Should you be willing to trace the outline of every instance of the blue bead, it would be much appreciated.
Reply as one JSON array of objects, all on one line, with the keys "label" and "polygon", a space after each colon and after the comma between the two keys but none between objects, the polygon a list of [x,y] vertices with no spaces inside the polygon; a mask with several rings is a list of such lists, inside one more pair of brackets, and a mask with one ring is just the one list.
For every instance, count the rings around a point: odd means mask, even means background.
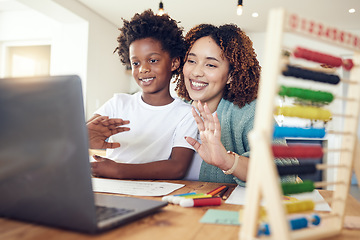
[{"label": "blue bead", "polygon": [[319,217],[317,214],[313,214],[312,217],[312,221],[310,222],[314,225],[319,225],[321,221],[320,215]]},{"label": "blue bead", "polygon": [[283,127],[275,126],[274,129],[273,137],[275,138],[294,137],[314,138],[322,138],[325,136],[326,132],[325,133],[325,128],[308,128],[288,127]]},{"label": "blue bead", "polygon": [[263,224],[260,224],[258,232],[258,236],[266,235],[270,235],[270,231],[269,224],[265,223],[261,223]]},{"label": "blue bead", "polygon": [[308,220],[306,218],[302,217],[302,218],[291,219],[290,221],[291,229],[294,230],[305,228],[308,226]]}]

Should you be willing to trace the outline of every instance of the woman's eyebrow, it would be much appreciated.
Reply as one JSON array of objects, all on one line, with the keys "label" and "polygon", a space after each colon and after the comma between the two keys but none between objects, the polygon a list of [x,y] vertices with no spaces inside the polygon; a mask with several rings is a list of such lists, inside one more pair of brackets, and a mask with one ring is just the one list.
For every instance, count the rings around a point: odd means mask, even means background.
[{"label": "woman's eyebrow", "polygon": [[[217,58],[213,57],[206,57],[207,60],[213,60],[219,62],[220,62]],[[191,52],[187,55],[196,57],[197,55],[194,53]]]},{"label": "woman's eyebrow", "polygon": [[210,60],[214,60],[218,62],[220,62],[217,58],[213,57],[207,57],[206,59]]}]

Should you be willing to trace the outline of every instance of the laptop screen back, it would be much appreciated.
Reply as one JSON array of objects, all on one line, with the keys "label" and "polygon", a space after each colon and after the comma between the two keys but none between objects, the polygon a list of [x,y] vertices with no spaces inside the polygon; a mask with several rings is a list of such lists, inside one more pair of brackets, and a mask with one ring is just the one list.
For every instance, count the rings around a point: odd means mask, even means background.
[{"label": "laptop screen back", "polygon": [[94,198],[91,185],[90,170],[90,165],[88,161],[87,130],[85,125],[83,101],[81,91],[81,82],[78,76],[49,76],[47,77],[0,79],[0,216],[41,223],[67,228],[73,226],[73,222],[81,222],[84,229],[78,229],[86,231],[96,227],[95,217],[94,204]]}]

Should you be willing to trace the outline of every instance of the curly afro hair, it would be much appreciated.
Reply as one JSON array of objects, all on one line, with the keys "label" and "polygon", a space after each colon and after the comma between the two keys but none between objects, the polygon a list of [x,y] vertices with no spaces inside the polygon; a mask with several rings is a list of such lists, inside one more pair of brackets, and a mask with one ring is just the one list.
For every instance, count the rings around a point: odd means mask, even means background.
[{"label": "curly afro hair", "polygon": [[[249,37],[238,27],[233,24],[227,24],[217,27],[210,24],[201,24],[191,29],[186,35],[185,38],[188,49],[186,54],[185,61],[191,48],[197,39],[208,36],[212,38],[222,50],[223,56],[230,62],[230,75],[232,80],[225,87],[223,95],[224,99],[232,102],[242,108],[246,104],[252,102],[257,96],[261,68],[257,59],[257,56],[253,48],[253,44]],[[186,90],[183,73],[176,82],[176,86],[175,90],[179,96],[189,101],[191,100],[188,91]]]},{"label": "curly afro hair", "polygon": [[120,34],[117,39],[119,46],[114,50],[114,54],[116,51],[120,57],[120,61],[129,68],[131,67],[129,55],[129,48],[132,42],[146,38],[152,38],[160,42],[164,51],[168,52],[171,58],[180,58],[180,67],[172,73],[173,77],[175,76],[175,80],[177,79],[182,71],[182,67],[184,62],[184,58],[186,51],[186,44],[183,35],[183,28],[179,26],[176,21],[165,14],[161,16],[155,15],[151,9],[149,9],[140,14],[138,13],[134,15],[130,21],[123,19],[123,27],[119,28]]}]

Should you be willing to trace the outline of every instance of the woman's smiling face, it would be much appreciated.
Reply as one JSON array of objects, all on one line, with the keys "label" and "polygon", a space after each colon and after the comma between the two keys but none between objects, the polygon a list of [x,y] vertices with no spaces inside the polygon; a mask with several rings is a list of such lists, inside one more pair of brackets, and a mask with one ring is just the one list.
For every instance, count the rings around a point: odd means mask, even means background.
[{"label": "woman's smiling face", "polygon": [[185,85],[188,92],[192,100],[196,101],[200,100],[202,102],[214,107],[215,107],[214,112],[223,95],[225,85],[229,80],[229,73],[230,65],[228,60],[223,57],[222,50],[210,36],[199,38],[192,46],[187,57],[183,70]]}]

